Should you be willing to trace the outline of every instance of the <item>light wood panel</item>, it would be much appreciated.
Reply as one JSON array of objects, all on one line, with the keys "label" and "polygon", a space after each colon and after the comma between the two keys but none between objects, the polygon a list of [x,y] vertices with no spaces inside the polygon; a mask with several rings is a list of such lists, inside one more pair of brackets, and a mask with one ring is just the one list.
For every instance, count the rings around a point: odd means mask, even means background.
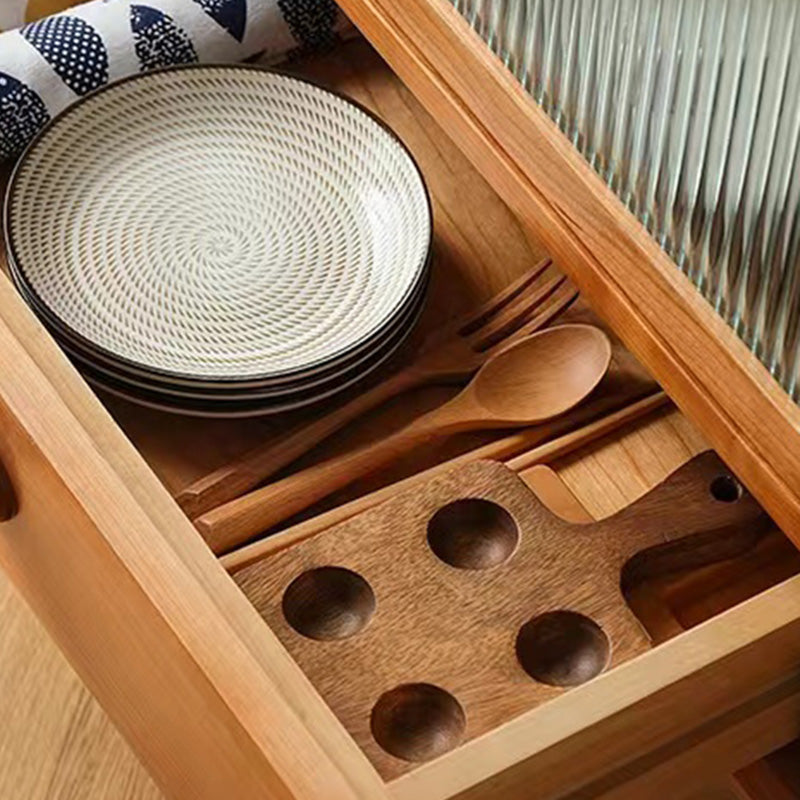
[{"label": "light wood panel", "polygon": [[[703,800],[712,797],[725,777],[740,765],[762,757],[800,733],[800,678],[780,687],[722,719],[712,721],[702,735],[691,736],[671,744],[669,756],[655,765],[645,762],[627,767],[619,774],[613,775],[571,796],[569,800],[640,800],[657,792],[670,800]],[[770,795],[768,800],[782,800],[780,794]],[[783,800],[789,800],[793,796],[784,794]]]},{"label": "light wood panel", "polygon": [[3,458],[20,501],[20,514],[0,528],[0,563],[158,780],[174,796],[210,797],[233,790],[241,797],[292,797],[324,790],[330,796],[380,798],[382,789],[376,775],[272,635],[226,575],[179,509],[52,342],[39,329],[5,279],[0,279],[0,351],[5,355],[0,386],[0,427]]},{"label": "light wood panel", "polygon": [[597,519],[605,518],[634,502],[685,462],[709,447],[707,441],[683,415],[674,409],[667,409],[651,415],[646,426],[631,426],[589,447],[583,448],[573,456],[560,459],[557,464],[557,472],[566,485],[572,490],[589,513]]},{"label": "light wood panel", "polygon": [[0,571],[0,719],[0,797],[8,800],[160,800],[163,796],[120,735],[31,612]]}]

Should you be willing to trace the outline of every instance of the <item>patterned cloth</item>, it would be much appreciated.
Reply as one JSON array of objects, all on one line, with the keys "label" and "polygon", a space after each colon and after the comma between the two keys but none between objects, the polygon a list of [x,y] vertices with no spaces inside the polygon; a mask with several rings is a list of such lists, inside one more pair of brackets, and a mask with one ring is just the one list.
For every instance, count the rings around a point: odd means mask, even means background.
[{"label": "patterned cloth", "polygon": [[[239,61],[264,51],[274,61],[296,47],[309,48],[329,45],[341,23],[334,0],[95,0],[0,34],[0,159],[15,157],[48,120],[80,97],[110,81],[141,71],[183,63]],[[63,8],[73,4],[67,0],[9,0],[21,14],[34,8]],[[0,26],[7,23],[9,8],[0,0],[5,17],[0,16]]]}]

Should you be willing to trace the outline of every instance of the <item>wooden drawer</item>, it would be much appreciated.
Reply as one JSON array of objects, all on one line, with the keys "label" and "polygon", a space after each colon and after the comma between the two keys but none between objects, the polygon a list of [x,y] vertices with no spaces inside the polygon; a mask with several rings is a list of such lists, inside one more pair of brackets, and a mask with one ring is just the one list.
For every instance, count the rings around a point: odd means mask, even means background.
[{"label": "wooden drawer", "polygon": [[[783,557],[752,557],[737,580],[716,573],[688,574],[667,590],[681,593],[688,629],[641,656],[392,781],[385,783],[227,572],[248,557],[239,553],[217,560],[171,497],[184,485],[277,427],[271,422],[206,422],[168,417],[95,396],[4,279],[0,281],[0,453],[20,506],[15,518],[0,526],[0,562],[167,794],[179,798],[396,798],[468,798],[645,797],[656,786],[672,798],[701,797],[707,787],[800,734],[800,580]],[[428,326],[497,290],[543,253],[540,244],[514,217],[431,118],[366,45],[352,42],[343,51],[296,66],[372,106],[396,129],[420,161],[436,203],[438,261]],[[698,446],[692,427],[678,416],[635,446],[636,431],[559,466],[560,476],[590,504],[594,479],[612,481],[614,469],[643,463],[650,447],[663,462],[651,475],[616,475],[622,503],[645,490],[674,459]],[[381,433],[442,396],[432,392],[397,403],[317,455]],[[354,496],[424,466],[407,462],[354,488]],[[778,554],[792,553],[779,536]],[[439,461],[446,452],[426,454]]]}]

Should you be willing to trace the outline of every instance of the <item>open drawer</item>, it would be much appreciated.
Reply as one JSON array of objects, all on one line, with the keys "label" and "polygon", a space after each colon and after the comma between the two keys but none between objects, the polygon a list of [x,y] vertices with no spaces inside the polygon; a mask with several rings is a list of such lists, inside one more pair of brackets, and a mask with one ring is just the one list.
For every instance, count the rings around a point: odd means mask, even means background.
[{"label": "open drawer", "polygon": [[[183,798],[416,798],[647,797],[656,786],[672,798],[702,796],[705,788],[800,734],[800,583],[792,549],[780,533],[770,539],[769,549],[743,562],[748,580],[733,580],[730,573],[687,574],[665,590],[683,598],[688,631],[669,638],[650,651],[392,780],[383,779],[228,573],[253,559],[252,551],[216,558],[172,498],[184,485],[246,447],[254,437],[272,435],[269,422],[201,422],[170,417],[95,396],[5,280],[0,281],[0,454],[19,508],[0,528],[0,561],[168,796]],[[438,264],[428,326],[496,291],[543,254],[537,241],[524,229],[415,99],[365,44],[357,41],[330,55],[295,66],[370,105],[393,126],[418,158],[436,202]],[[559,465],[559,476],[589,505],[598,486],[618,484],[621,503],[651,487],[671,467],[705,447],[705,440],[674,410],[671,418],[648,423],[606,446]],[[398,404],[336,440],[340,447],[381,433],[442,396],[437,394]],[[404,476],[424,465],[404,464],[354,488],[357,495]],[[652,473],[643,468],[650,455],[658,465]]]}]

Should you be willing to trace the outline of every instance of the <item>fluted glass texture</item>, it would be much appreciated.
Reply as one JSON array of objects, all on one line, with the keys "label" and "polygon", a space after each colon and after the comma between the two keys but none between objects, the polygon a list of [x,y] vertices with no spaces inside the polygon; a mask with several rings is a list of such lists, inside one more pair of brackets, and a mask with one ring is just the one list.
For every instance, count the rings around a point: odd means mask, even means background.
[{"label": "fluted glass texture", "polygon": [[456,7],[662,247],[796,401],[800,395],[800,53],[800,0],[452,0]]}]

